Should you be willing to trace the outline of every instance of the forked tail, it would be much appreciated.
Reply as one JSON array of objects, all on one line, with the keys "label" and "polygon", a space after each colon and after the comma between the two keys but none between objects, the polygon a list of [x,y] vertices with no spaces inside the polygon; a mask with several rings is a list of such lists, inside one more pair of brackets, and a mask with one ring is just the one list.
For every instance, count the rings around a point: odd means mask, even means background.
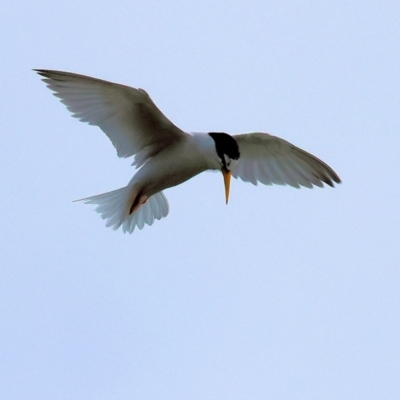
[{"label": "forked tail", "polygon": [[82,201],[86,204],[93,204],[97,205],[95,210],[102,215],[100,216],[107,221],[106,226],[111,227],[115,230],[121,227],[124,233],[132,233],[137,226],[141,230],[145,224],[152,225],[155,219],[160,219],[168,215],[169,208],[167,200],[162,191],[152,196],[133,213],[130,212],[132,205],[135,201],[137,194],[131,185],[109,192],[78,200],[76,201]]}]

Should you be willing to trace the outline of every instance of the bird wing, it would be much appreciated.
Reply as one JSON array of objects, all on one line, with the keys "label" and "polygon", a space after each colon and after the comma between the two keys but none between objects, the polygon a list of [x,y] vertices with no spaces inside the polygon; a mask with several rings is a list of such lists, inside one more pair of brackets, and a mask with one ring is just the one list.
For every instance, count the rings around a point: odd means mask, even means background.
[{"label": "bird wing", "polygon": [[283,185],[287,184],[296,188],[303,186],[311,188],[315,185],[323,188],[323,183],[334,186],[333,182],[340,183],[341,181],[338,175],[326,164],[316,157],[305,151],[282,139],[265,133],[253,133],[249,134],[234,135],[239,147],[240,153],[240,157],[237,163],[233,167],[232,174],[235,178],[239,178],[244,181],[253,183],[255,185],[259,182],[268,185],[274,184]]},{"label": "bird wing", "polygon": [[147,159],[155,155],[164,148],[181,140],[187,135],[177,127],[162,113],[144,90],[130,87],[82,75],[66,72],[37,69],[37,73],[44,77],[43,80],[47,85],[76,118],[91,125],[97,125],[109,138],[115,147],[119,157],[125,158],[135,155],[133,165],[140,166],[144,164]]}]

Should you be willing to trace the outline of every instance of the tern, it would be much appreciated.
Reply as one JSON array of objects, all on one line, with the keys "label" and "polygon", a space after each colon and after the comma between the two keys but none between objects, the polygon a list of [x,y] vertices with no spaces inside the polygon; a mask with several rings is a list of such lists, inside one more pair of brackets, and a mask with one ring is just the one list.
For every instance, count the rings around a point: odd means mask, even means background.
[{"label": "tern", "polygon": [[162,191],[166,189],[180,184],[206,170],[216,170],[222,172],[225,187],[225,199],[228,204],[231,176],[256,185],[259,182],[266,185],[289,185],[296,188],[328,185],[334,188],[334,183],[341,183],[340,177],[328,165],[316,157],[281,138],[265,133],[252,133],[232,135],[221,132],[199,133],[187,133],[177,127],[161,112],[144,89],[131,87],[73,73],[41,69],[35,69],[42,79],[73,115],[81,121],[97,126],[107,135],[116,149],[118,156],[124,158],[133,156],[133,164],[137,171],[127,186],[110,192],[78,200],[87,203],[97,205],[96,209],[106,221],[106,225],[116,230],[121,227],[124,232],[132,233],[137,226],[141,230],[145,224],[152,225],[154,221],[167,216],[169,209],[167,200]]}]

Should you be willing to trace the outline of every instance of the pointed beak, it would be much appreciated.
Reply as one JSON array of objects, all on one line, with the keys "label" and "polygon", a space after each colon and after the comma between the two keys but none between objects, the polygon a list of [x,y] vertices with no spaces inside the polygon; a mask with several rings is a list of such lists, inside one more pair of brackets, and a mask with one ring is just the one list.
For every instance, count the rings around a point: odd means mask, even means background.
[{"label": "pointed beak", "polygon": [[231,173],[232,172],[228,170],[224,168],[223,167],[222,172],[224,180],[225,192],[226,204],[228,204],[230,187]]}]

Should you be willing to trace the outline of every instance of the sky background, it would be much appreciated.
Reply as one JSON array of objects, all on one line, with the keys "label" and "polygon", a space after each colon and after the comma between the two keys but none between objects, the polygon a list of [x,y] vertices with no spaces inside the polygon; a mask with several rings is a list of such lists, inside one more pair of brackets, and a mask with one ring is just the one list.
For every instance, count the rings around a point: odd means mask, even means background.
[{"label": "sky background", "polygon": [[[395,1],[201,1],[37,1],[33,4],[18,0],[3,3],[0,19],[1,81],[1,193],[2,225],[0,241],[0,398],[9,400],[120,399],[283,399],[398,399],[400,391],[400,190],[398,185],[400,137],[400,4]],[[129,160],[121,160],[104,133],[73,118],[30,69],[36,68],[58,69],[88,75],[146,89],[163,112],[177,125],[186,131],[267,132],[280,136],[323,159],[336,170],[344,182],[339,187],[310,190],[232,182],[230,204],[225,206],[222,176],[217,173],[204,173],[165,193],[170,203],[170,216],[129,236],[106,228],[92,207],[71,201],[125,186],[134,173]]]}]

